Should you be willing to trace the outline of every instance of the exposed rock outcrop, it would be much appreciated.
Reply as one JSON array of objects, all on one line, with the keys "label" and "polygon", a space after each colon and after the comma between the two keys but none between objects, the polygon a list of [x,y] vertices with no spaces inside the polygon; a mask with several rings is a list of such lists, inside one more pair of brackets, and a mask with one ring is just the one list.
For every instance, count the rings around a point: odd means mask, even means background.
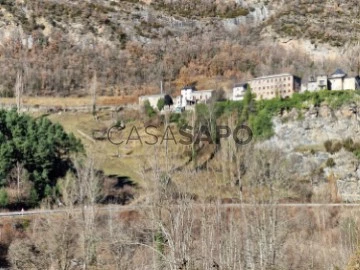
[{"label": "exposed rock outcrop", "polygon": [[[358,108],[355,104],[344,106],[337,110],[333,110],[328,106],[324,105],[320,107],[312,107],[306,110],[300,111],[293,110],[273,119],[274,130],[275,134],[272,138],[258,145],[259,147],[276,148],[281,149],[288,159],[296,165],[290,173],[299,176],[310,178],[315,170],[322,168],[326,181],[330,176],[335,177],[337,182],[338,196],[345,201],[360,201],[360,170],[359,161],[353,153],[347,151],[343,148],[338,152],[331,154],[327,152],[324,146],[325,141],[342,142],[347,138],[351,138],[354,142],[359,141],[360,133],[360,125]],[[332,158],[335,163],[334,167],[329,167],[326,163],[329,158]],[[303,114],[303,118],[298,116]]]}]

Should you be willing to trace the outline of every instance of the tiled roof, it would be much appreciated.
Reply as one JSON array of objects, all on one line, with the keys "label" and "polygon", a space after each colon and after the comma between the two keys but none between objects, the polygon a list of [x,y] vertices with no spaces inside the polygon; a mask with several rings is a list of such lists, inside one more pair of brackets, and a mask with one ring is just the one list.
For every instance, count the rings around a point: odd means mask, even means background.
[{"label": "tiled roof", "polygon": [[262,79],[273,78],[285,76],[293,76],[293,75],[288,73],[285,73],[281,74],[277,74],[265,76],[254,78],[251,80],[257,80]]},{"label": "tiled roof", "polygon": [[335,76],[346,75],[346,74],[342,69],[338,68],[336,70],[331,76]]},{"label": "tiled roof", "polygon": [[247,83],[238,83],[233,85],[235,86],[233,87],[243,87],[247,85]]}]

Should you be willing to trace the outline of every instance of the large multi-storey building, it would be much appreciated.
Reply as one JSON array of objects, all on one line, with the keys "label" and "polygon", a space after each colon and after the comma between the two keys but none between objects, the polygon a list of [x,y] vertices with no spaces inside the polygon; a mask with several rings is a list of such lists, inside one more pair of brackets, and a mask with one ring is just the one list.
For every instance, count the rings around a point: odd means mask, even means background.
[{"label": "large multi-storey building", "polygon": [[271,99],[279,96],[284,98],[292,96],[292,94],[300,91],[301,87],[301,78],[295,76],[287,73],[283,73],[285,74],[280,74],[274,75],[255,78],[248,82],[253,93],[256,94],[256,99]]}]

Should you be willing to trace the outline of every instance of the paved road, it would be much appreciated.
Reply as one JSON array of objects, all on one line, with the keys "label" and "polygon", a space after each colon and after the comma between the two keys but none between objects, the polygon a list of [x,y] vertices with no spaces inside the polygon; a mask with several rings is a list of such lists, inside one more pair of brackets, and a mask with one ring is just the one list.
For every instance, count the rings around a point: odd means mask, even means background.
[{"label": "paved road", "polygon": [[[297,203],[283,203],[279,204],[220,204],[219,206],[222,208],[258,207],[273,207],[275,206],[283,208],[291,207],[300,208],[324,208],[345,207],[349,208],[350,207],[360,207],[360,203],[331,203],[327,204],[315,203],[303,203],[305,204]],[[0,217],[13,217],[24,216],[45,215],[61,213],[64,213],[68,211],[77,212],[81,212],[81,208],[68,209],[66,208],[59,208],[61,209],[37,210],[22,211],[8,212],[1,212]],[[124,206],[120,205],[116,206],[99,207],[95,209],[100,212],[111,211],[124,211],[142,209],[147,208],[152,206]],[[206,205],[204,204],[195,204],[196,207],[216,206],[213,204]]]}]

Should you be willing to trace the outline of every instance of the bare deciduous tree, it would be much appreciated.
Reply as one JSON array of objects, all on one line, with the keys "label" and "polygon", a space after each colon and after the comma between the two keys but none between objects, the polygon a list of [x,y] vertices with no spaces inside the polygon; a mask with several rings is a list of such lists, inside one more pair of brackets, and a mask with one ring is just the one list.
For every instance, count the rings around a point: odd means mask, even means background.
[{"label": "bare deciduous tree", "polygon": [[90,89],[92,101],[92,113],[95,119],[97,120],[96,110],[96,106],[97,90],[98,85],[97,78],[97,73],[95,70],[94,72],[91,83]]},{"label": "bare deciduous tree", "polygon": [[22,102],[23,88],[24,87],[23,80],[23,75],[21,71],[18,71],[17,73],[15,87],[15,93],[17,109],[18,113],[22,112],[21,111],[22,106]]},{"label": "bare deciduous tree", "polygon": [[97,236],[97,232],[95,224],[96,216],[96,203],[99,198],[100,190],[100,181],[95,169],[95,163],[94,159],[90,159],[76,163],[77,178],[77,182],[79,198],[78,204],[79,202],[81,204],[82,214],[82,223],[81,221],[82,232],[81,237],[83,245],[84,259],[84,269],[88,269],[89,266],[96,264],[97,260],[97,244],[99,240]]},{"label": "bare deciduous tree", "polygon": [[358,41],[354,42],[352,42],[348,43],[346,47],[344,48],[345,52],[345,56],[346,64],[350,67],[351,71],[356,73],[357,77],[358,76],[360,75],[360,42]]}]

